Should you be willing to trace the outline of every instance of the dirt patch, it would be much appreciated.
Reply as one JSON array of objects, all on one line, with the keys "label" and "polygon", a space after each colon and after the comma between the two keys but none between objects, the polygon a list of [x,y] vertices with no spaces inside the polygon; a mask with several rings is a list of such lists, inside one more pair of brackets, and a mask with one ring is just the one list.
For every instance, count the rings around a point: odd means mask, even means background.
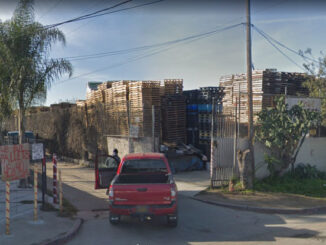
[{"label": "dirt patch", "polygon": [[298,195],[290,194],[276,193],[272,193],[254,192],[245,194],[236,192],[232,193],[226,193],[221,190],[217,189],[218,190],[207,190],[200,193],[196,195],[196,198],[203,200],[228,204],[238,205],[242,205],[255,207],[266,208],[291,209],[301,209],[321,207],[326,207],[326,198],[315,198]]}]

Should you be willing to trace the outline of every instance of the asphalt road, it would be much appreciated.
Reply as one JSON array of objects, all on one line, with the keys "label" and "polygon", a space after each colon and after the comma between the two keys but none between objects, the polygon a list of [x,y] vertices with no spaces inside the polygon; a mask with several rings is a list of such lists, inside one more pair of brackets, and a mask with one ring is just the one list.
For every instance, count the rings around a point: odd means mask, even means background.
[{"label": "asphalt road", "polygon": [[[195,244],[269,244],[273,243],[280,244],[326,244],[326,215],[303,216],[291,215],[278,215],[262,214],[251,212],[239,211],[215,206],[196,201],[189,197],[187,188],[182,187],[179,193],[179,224],[177,228],[166,227],[165,219],[159,218],[149,221],[143,222],[127,217],[123,218],[121,224],[114,226],[110,225],[108,218],[107,203],[107,197],[104,190],[94,190],[94,170],[76,166],[61,164],[63,175],[65,197],[80,210],[79,214],[85,221],[80,231],[74,239],[68,243],[73,245],[94,244],[128,244],[141,245],[178,244],[182,245]],[[178,186],[186,185],[179,181]],[[49,169],[48,174],[52,174]]]}]

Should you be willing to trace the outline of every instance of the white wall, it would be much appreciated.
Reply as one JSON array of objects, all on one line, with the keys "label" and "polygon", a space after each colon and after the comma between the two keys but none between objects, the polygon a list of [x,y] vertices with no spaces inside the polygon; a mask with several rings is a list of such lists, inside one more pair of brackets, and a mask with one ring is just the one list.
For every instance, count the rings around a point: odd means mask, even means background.
[{"label": "white wall", "polygon": [[[153,142],[152,137],[132,138],[131,137],[129,142],[128,137],[120,136],[108,136],[107,138],[108,154],[112,154],[114,148],[118,149],[119,153],[119,155],[121,158],[127,154],[130,153],[136,153],[153,152]],[[158,148],[159,139],[157,137],[156,140],[155,145],[156,143],[155,149],[159,149]]]},{"label": "white wall", "polygon": [[[320,170],[326,172],[326,137],[322,137],[318,138],[314,137],[307,137],[304,142],[300,150],[296,160],[296,164],[300,163],[309,164],[315,166]],[[264,162],[264,153],[269,151],[262,144],[258,142],[259,143],[255,143],[255,163],[257,171],[256,172],[256,177],[261,178],[267,176],[269,173]]]},{"label": "white wall", "polygon": [[[301,163],[308,164],[315,166],[320,170],[326,172],[326,137],[314,138],[316,137],[307,137],[304,142],[297,157],[296,164]],[[266,177],[269,173],[266,165],[264,162],[264,154],[269,153],[267,148],[263,144],[259,142],[255,142],[254,148],[256,171],[256,177],[261,178]],[[221,156],[216,156],[217,161],[216,164],[217,166],[228,167],[232,167],[233,151],[233,147],[232,145],[233,139],[227,138],[222,141],[218,141],[218,146],[222,147],[221,152]],[[239,149],[243,150],[248,148],[246,139],[239,139]],[[224,147],[220,146],[224,143]]]}]

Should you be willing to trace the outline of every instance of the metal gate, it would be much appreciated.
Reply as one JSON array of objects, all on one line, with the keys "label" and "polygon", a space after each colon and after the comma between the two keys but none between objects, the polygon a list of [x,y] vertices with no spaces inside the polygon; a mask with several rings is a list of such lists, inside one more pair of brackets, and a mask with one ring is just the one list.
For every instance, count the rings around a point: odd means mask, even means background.
[{"label": "metal gate", "polygon": [[227,184],[233,176],[239,176],[239,171],[236,162],[237,140],[237,121],[235,115],[215,114],[213,117],[212,125],[214,129],[211,133],[212,133],[211,142],[211,164],[210,168],[211,184],[212,187],[216,187]]}]

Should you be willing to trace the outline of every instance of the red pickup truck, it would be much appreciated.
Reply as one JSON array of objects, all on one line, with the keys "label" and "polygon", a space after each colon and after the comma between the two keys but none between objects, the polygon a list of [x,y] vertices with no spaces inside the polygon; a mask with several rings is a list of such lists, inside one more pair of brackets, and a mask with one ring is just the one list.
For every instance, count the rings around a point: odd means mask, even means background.
[{"label": "red pickup truck", "polygon": [[173,178],[172,173],[167,160],[163,154],[155,153],[135,153],[126,155],[118,165],[113,157],[107,157],[104,164],[100,165],[98,160],[95,165],[96,179],[95,189],[108,188],[107,193],[109,197],[110,220],[111,224],[118,224],[120,221],[120,216],[125,215],[138,216],[142,221],[144,218],[158,215],[167,217],[167,221],[169,225],[175,227],[178,221],[177,208],[177,188]]}]

